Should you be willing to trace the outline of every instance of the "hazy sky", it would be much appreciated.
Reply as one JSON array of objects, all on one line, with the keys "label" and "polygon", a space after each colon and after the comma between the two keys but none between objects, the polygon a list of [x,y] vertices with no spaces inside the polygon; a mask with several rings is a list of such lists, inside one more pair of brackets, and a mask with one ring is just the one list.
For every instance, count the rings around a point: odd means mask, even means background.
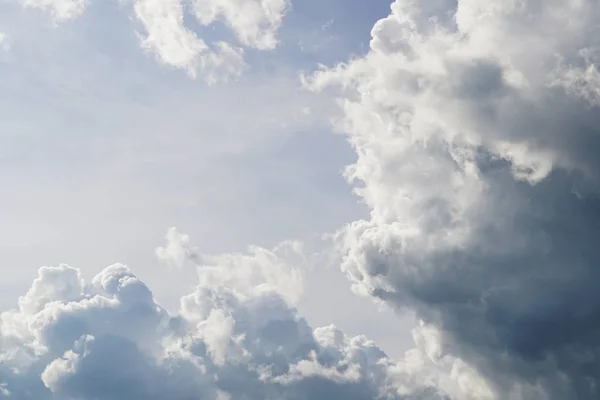
[{"label": "hazy sky", "polygon": [[597,243],[600,226],[600,141],[599,4],[592,0],[509,0],[498,2],[469,0],[8,0],[0,2],[0,349],[0,398],[23,400],[213,399],[217,400],[310,399],[553,400],[598,398],[600,369],[600,249]]}]

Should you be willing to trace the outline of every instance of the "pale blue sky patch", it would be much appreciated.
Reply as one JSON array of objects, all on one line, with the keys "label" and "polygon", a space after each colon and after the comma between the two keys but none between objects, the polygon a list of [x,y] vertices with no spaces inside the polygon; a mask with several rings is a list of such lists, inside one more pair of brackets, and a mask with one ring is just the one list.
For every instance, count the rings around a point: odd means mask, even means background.
[{"label": "pale blue sky patch", "polygon": [[[221,22],[203,27],[185,8],[180,27],[213,51],[216,41],[225,40],[234,48],[243,48],[244,71],[233,70],[226,82],[207,85],[204,78],[213,73],[198,66],[204,56],[162,43],[160,56],[133,7],[140,2],[90,2],[76,19],[67,8],[21,7],[16,1],[1,4],[0,27],[10,39],[10,52],[0,58],[0,180],[3,193],[0,203],[2,269],[11,275],[11,281],[1,283],[0,305],[7,308],[24,291],[38,267],[66,262],[82,268],[87,277],[114,262],[125,262],[150,284],[157,296],[172,306],[189,287],[171,290],[179,277],[165,285],[163,272],[152,254],[170,225],[189,233],[204,253],[240,251],[250,244],[271,247],[288,238],[310,241],[368,213],[357,200],[340,174],[342,169],[356,158],[342,136],[331,135],[330,120],[338,112],[331,100],[303,90],[298,79],[299,70],[315,69],[317,60],[331,64],[367,50],[371,24],[389,10],[387,2],[357,1],[351,6],[341,1],[294,3],[283,16],[284,23],[277,31],[277,46],[254,34],[241,36]],[[305,315],[323,325],[333,322],[357,334],[365,332],[394,352],[405,347],[406,337],[397,345],[389,330],[359,329],[378,320],[368,300],[354,298],[338,268],[331,270],[314,269],[308,279],[312,299],[301,305]],[[335,310],[356,303],[352,315]],[[386,314],[381,314],[381,324],[397,324]],[[330,298],[335,292],[344,304]],[[357,313],[370,321],[363,323]]]}]

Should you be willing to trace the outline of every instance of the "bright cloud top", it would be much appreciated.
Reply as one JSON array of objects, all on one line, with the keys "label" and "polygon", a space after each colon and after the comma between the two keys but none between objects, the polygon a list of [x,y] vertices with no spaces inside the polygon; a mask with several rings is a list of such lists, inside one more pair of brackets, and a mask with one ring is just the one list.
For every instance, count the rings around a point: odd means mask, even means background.
[{"label": "bright cloud top", "polygon": [[337,89],[346,116],[338,124],[358,152],[358,162],[347,169],[347,178],[361,183],[356,191],[372,209],[372,219],[352,223],[339,234],[344,256],[343,268],[358,293],[372,296],[395,307],[413,309],[420,318],[439,329],[436,353],[455,357],[474,369],[496,399],[598,399],[600,368],[600,295],[595,282],[600,278],[598,236],[600,228],[600,191],[598,79],[600,5],[595,1],[424,1],[396,0],[391,15],[375,24],[369,54],[331,69],[325,69],[306,79],[313,90]]},{"label": "bright cloud top", "polygon": [[[424,325],[414,332],[420,348],[410,353],[404,363],[394,363],[372,342],[363,337],[348,337],[332,326],[312,330],[294,308],[302,287],[302,271],[286,261],[297,247],[286,244],[275,251],[253,248],[250,253],[205,257],[198,267],[198,284],[195,290],[182,298],[179,311],[172,315],[156,303],[149,288],[126,267],[118,264],[110,266],[87,283],[82,279],[80,271],[65,265],[41,268],[29,291],[19,299],[19,308],[0,314],[0,383],[2,397],[20,399],[80,398],[85,399],[252,399],[400,399],[409,394],[429,399],[434,393],[428,377],[438,379],[439,374],[429,374],[434,367],[433,358],[438,356],[434,346],[435,330]],[[171,229],[165,249],[173,249],[188,241],[188,237]],[[181,259],[177,251],[166,251],[162,253],[164,260],[172,253],[178,263]],[[471,372],[456,365],[454,373],[462,376]],[[434,382],[438,387],[448,382]]]}]

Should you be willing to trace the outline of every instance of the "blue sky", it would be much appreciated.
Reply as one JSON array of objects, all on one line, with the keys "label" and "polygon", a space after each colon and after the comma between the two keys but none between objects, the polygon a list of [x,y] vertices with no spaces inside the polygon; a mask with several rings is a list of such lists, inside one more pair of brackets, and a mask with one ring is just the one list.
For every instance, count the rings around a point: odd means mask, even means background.
[{"label": "blue sky", "polygon": [[[209,86],[201,78],[191,79],[185,71],[160,63],[154,55],[143,51],[135,31],[141,29],[127,2],[92,2],[79,18],[57,22],[39,9],[22,7],[18,2],[5,2],[1,6],[0,27],[11,49],[0,55],[0,116],[4,124],[0,136],[0,184],[3,190],[0,218],[3,222],[0,238],[3,268],[12,278],[2,282],[1,306],[5,309],[14,305],[16,297],[25,291],[39,266],[66,263],[81,268],[89,278],[105,266],[119,261],[127,264],[152,287],[156,296],[171,307],[176,307],[179,297],[188,290],[185,273],[164,284],[164,273],[152,250],[162,242],[167,227],[174,226],[191,235],[204,253],[243,251],[249,244],[271,247],[288,238],[317,244],[319,237],[369,213],[340,174],[356,158],[343,136],[331,134],[330,118],[336,107],[329,101],[300,88],[299,72],[315,70],[318,63],[332,65],[367,52],[372,24],[389,12],[389,1],[356,1],[351,4],[338,0],[298,2],[290,8],[278,33],[279,45],[273,51],[246,50],[247,69],[241,78]],[[409,329],[403,321],[392,320],[388,312],[378,313],[369,300],[353,296],[345,279],[337,266],[316,265],[306,281],[311,293],[300,306],[309,320],[317,325],[334,323],[356,334],[367,333],[396,355],[406,347]],[[220,24],[202,28],[188,15],[184,21],[207,42],[232,39],[232,33]]]}]

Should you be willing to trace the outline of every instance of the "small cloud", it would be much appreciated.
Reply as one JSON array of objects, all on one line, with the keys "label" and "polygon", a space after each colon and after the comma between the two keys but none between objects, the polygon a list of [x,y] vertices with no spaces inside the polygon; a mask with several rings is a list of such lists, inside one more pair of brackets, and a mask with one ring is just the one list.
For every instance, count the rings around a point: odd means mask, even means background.
[{"label": "small cloud", "polygon": [[326,23],[321,26],[321,30],[323,31],[327,31],[328,30],[332,27],[335,22],[334,18],[332,16]]},{"label": "small cloud", "polygon": [[6,34],[1,32],[0,33],[0,49],[1,51],[8,52],[10,49],[10,44]]},{"label": "small cloud", "polygon": [[56,22],[60,22],[70,20],[78,17],[83,14],[85,9],[88,4],[88,0],[20,0],[23,6],[38,9],[51,15]]},{"label": "small cloud", "polygon": [[160,247],[156,249],[156,254],[159,259],[168,265],[173,268],[181,269],[186,262],[192,260],[196,260],[198,256],[195,248],[190,245],[190,238],[187,234],[180,233],[174,226],[168,230],[166,237],[167,243],[165,247]]},{"label": "small cloud", "polygon": [[262,50],[273,50],[277,44],[276,33],[289,6],[289,0],[247,0],[243,1],[235,0],[192,0],[195,16],[202,25],[209,25],[217,21],[221,21],[233,31],[241,45]]}]

